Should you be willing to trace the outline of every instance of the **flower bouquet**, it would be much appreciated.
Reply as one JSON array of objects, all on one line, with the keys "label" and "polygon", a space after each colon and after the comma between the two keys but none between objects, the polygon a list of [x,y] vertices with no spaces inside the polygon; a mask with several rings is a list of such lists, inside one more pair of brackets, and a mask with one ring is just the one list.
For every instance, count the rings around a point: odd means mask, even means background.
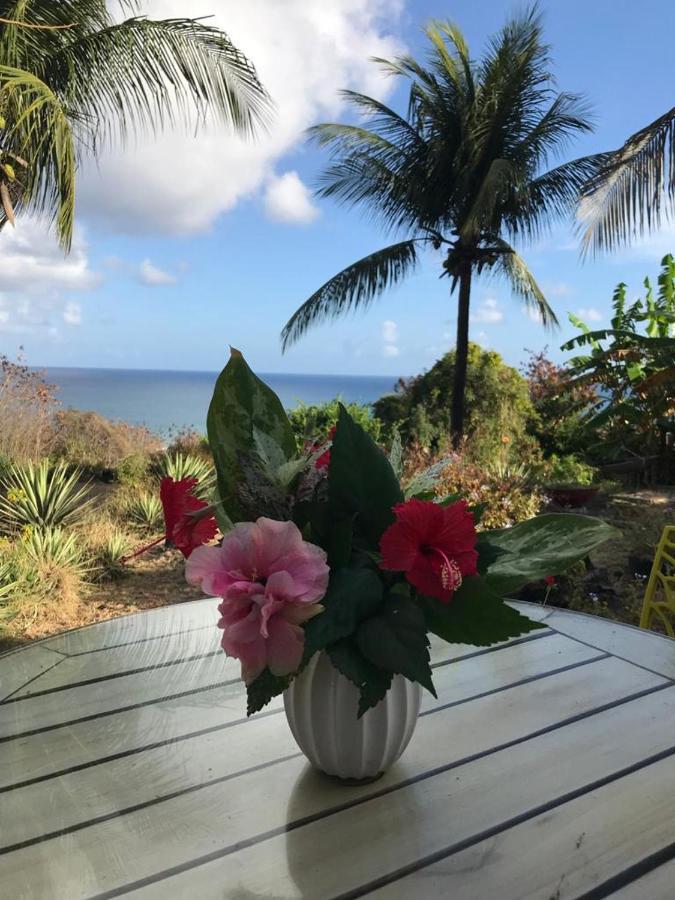
[{"label": "flower bouquet", "polygon": [[[222,599],[219,608],[223,651],[240,660],[250,716],[284,691],[288,716],[296,738],[318,767],[327,768],[307,747],[317,745],[316,735],[303,742],[299,721],[307,704],[315,704],[317,718],[339,720],[348,744],[358,740],[348,729],[361,728],[396,696],[403,707],[400,735],[411,734],[423,687],[436,697],[429,654],[430,634],[447,642],[485,646],[542,628],[506,603],[504,598],[527,583],[565,571],[615,532],[599,519],[566,514],[544,515],[504,530],[479,531],[482,508],[470,506],[458,495],[435,497],[434,485],[442,463],[402,484],[401,445],[396,440],[388,456],[341,407],[336,428],[321,440],[298,443],[281,403],[273,391],[254,375],[239,352],[232,349],[230,361],[218,379],[206,422],[217,473],[216,514],[223,537],[219,545],[199,546],[191,552],[186,564],[187,581]],[[392,709],[387,710],[385,727],[392,728]],[[340,706],[339,714],[326,710],[331,703]],[[369,767],[387,767],[380,758]]]}]

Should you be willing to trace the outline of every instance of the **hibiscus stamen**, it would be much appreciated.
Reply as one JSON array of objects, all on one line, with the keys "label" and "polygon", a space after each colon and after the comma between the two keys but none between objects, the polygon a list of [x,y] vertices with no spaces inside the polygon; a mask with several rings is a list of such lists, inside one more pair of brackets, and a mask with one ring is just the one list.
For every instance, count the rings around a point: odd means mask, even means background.
[{"label": "hibiscus stamen", "polygon": [[429,549],[440,556],[442,561],[440,573],[442,588],[447,591],[455,591],[462,585],[462,574],[459,566],[455,559],[451,559],[439,548],[431,546]]}]

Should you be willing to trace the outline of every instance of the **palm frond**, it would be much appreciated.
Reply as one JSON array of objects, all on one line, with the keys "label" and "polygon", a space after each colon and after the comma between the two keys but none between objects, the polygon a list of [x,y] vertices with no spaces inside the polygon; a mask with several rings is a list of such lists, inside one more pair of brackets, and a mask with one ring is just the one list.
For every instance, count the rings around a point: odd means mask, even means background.
[{"label": "palm frond", "polygon": [[555,222],[572,217],[578,203],[579,193],[585,183],[606,163],[607,154],[602,153],[579,158],[562,164],[521,185],[506,201],[503,222],[505,228],[512,237],[537,238]]},{"label": "palm frond", "polygon": [[341,271],[322,286],[296,311],[286,324],[282,332],[282,345],[284,350],[306,333],[309,328],[325,320],[335,318],[349,310],[364,309],[385,289],[398,282],[414,269],[418,261],[416,242],[412,239],[390,246],[369,255]]},{"label": "palm frond", "polygon": [[[74,222],[76,155],[70,116],[60,100],[50,87],[30,72],[0,65],[0,104],[9,123],[3,142],[3,149],[28,160],[27,171],[21,174],[21,189],[16,196],[18,203],[38,213],[47,212],[55,222],[60,243],[67,251],[70,247]],[[4,209],[0,217],[0,226],[7,213]]]},{"label": "palm frond", "polygon": [[584,252],[612,251],[628,243],[634,238],[659,227],[665,214],[672,213],[675,208],[675,106],[662,116],[628,138],[622,147],[610,154],[608,161],[584,186],[579,212]]},{"label": "palm frond", "polygon": [[[129,129],[157,131],[167,125],[190,126],[196,112],[201,119],[209,112],[223,123],[249,136],[264,122],[270,109],[270,102],[253,66],[222,31],[199,21],[187,19],[152,20],[142,17],[136,17],[75,38],[51,55],[45,67],[44,78],[66,97],[69,105],[97,123],[96,130],[104,137],[126,137]],[[73,71],[87,72],[87,77],[73,78]]]},{"label": "palm frond", "polygon": [[545,327],[552,328],[557,327],[559,323],[554,311],[549,304],[525,262],[508,243],[502,240],[496,240],[496,245],[500,251],[495,269],[508,279],[515,294],[522,299],[527,309],[533,311]]}]

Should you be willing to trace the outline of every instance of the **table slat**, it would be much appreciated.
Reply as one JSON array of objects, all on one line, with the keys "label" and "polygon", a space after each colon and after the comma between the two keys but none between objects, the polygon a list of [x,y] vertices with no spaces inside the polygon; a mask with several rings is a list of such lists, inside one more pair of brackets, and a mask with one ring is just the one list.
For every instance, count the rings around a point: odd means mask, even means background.
[{"label": "table slat", "polygon": [[[408,778],[424,780],[345,812],[328,816],[311,825],[320,844],[327,828],[333,855],[353,847],[346,863],[328,867],[343,886],[365,877],[363,863],[369,859],[380,869],[402,864],[412,851],[419,856],[423,846],[401,824],[415,822],[420,835],[429,827],[446,841],[450,821],[464,836],[477,827],[496,802],[499,785],[506,800],[494,812],[506,815],[510,803],[529,804],[561,762],[556,749],[563,744],[570,749],[561,768],[574,784],[583,784],[600,768],[623,765],[659,748],[673,736],[664,734],[663,721],[674,712],[675,691],[665,690],[578,721],[519,744],[518,752],[502,750],[429,778],[425,773],[547,728],[599,707],[663,685],[664,680],[616,659],[606,659],[530,684],[421,717],[411,750],[376,786],[345,788],[313,774],[308,777],[304,760],[296,758],[259,773],[254,773],[182,796],[155,806],[8,854],[2,860],[5,878],[25,892],[18,896],[39,896],[49,888],[53,897],[77,898],[120,886],[222,848],[257,839],[270,829],[284,829],[286,822],[324,814],[337,804],[365,797]],[[304,869],[314,873],[322,855],[313,835],[297,828],[297,852],[311,853],[313,863]],[[265,842],[254,845],[263,857],[282,864],[286,855]],[[222,896],[223,873],[212,882],[210,896]],[[457,817],[448,819],[448,797],[456,804]],[[608,753],[600,755],[592,750],[604,740]],[[229,858],[228,866],[238,869],[239,856]],[[375,841],[372,853],[355,852]],[[630,722],[632,741],[623,740]],[[321,890],[307,896],[330,896]],[[194,896],[208,896],[198,888]],[[246,865],[253,875],[258,867]],[[468,796],[463,788],[472,785]],[[163,896],[180,896],[170,891]]]},{"label": "table slat", "polygon": [[[201,900],[222,897],[224,885],[230,897],[256,896],[342,898],[365,896],[378,880],[449,846],[480,841],[484,832],[551,801],[640,762],[645,757],[672,747],[675,739],[675,690],[670,689],[624,704],[529,741],[516,749],[508,748],[359,805],[316,820],[270,838],[149,884],[138,884],[133,896],[148,900],[153,898],[198,896]],[[299,774],[280,819],[280,827],[312,814],[315,797],[329,791],[319,775],[307,769]],[[463,898],[502,896],[483,892],[482,887],[476,893],[436,894]],[[414,750],[426,756],[427,743],[436,737],[423,729],[424,745]],[[166,870],[181,864],[179,859],[168,853]],[[332,789],[332,801],[338,803],[344,789],[337,786]],[[416,897],[414,892],[402,891],[398,897]],[[629,728],[632,740],[624,740]],[[239,828],[241,838],[248,832]]]},{"label": "table slat", "polygon": [[[230,776],[253,765],[266,765],[281,757],[299,751],[282,716],[254,717],[237,726],[94,766],[3,793],[1,799],[4,825],[0,834],[0,849],[44,833],[46,822],[54,821],[54,828],[65,828],[179,791],[186,791],[201,783]],[[516,682],[557,671],[562,665],[571,666],[596,658],[595,651],[555,634],[550,639],[510,647],[491,655],[487,664],[485,657],[470,658],[458,663],[438,668],[435,673],[438,701],[425,691],[422,710],[431,710],[449,703],[460,703],[487,691],[499,691]],[[26,764],[21,760],[20,771],[26,776]],[[70,760],[61,759],[61,766],[73,765]],[[242,694],[240,715],[245,701]],[[53,760],[57,772],[59,760]]]}]

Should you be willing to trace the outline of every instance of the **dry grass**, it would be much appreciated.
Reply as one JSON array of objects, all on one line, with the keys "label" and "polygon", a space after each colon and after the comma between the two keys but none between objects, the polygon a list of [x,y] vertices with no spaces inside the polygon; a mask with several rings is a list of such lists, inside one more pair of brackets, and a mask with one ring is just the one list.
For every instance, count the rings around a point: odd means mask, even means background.
[{"label": "dry grass", "polygon": [[65,410],[57,413],[54,419],[50,450],[53,456],[67,460],[69,464],[74,465],[94,473],[103,473],[109,470],[115,470],[123,461],[148,459],[154,453],[161,451],[161,440],[146,428],[109,420],[94,412]]},{"label": "dry grass", "polygon": [[0,354],[0,421],[2,425],[0,432],[0,459],[9,460],[16,463],[25,463],[39,460],[48,452],[52,433],[52,421],[57,408],[53,386],[47,384],[42,375],[29,369],[20,358],[15,362]]},{"label": "dry grass", "polygon": [[78,586],[77,591],[69,594],[68,603],[55,602],[46,609],[41,605],[35,616],[28,616],[20,621],[14,620],[0,637],[0,652],[65,631],[132,613],[202,598],[203,592],[186,584],[184,577],[184,558],[176,551],[164,551],[158,548],[130,562],[126,567],[126,577],[120,581],[96,585]]}]

